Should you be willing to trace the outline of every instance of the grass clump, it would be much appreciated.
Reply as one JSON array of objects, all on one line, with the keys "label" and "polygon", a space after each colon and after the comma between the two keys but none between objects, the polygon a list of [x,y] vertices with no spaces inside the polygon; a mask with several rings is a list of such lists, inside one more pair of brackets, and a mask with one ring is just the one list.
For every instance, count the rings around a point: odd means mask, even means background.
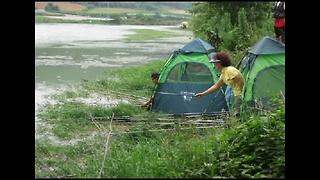
[{"label": "grass clump", "polygon": [[[240,123],[240,119],[234,118],[231,122],[230,128],[219,128],[204,130],[181,130],[162,132],[148,132],[112,135],[102,177],[109,178],[137,177],[160,178],[168,177],[169,178],[219,178],[284,178],[285,153],[284,130],[284,106],[279,104],[279,107],[271,112],[263,112],[250,115],[247,121]],[[97,177],[102,162],[105,142],[105,137],[83,142],[77,144],[72,147],[58,147],[54,145],[44,144],[40,140],[36,145],[36,174],[40,177],[62,177],[70,174],[79,177]],[[133,108],[129,111],[125,112],[116,107],[108,112],[107,110],[97,110],[87,109],[83,108],[97,116],[104,115],[110,115],[111,111],[116,114],[120,115],[129,114],[138,114],[142,112]],[[72,113],[65,110],[55,114],[51,117],[70,117],[80,119],[87,114],[80,108],[76,113]],[[52,175],[49,167],[54,169]],[[129,110],[131,107],[122,107]]]},{"label": "grass clump", "polygon": [[96,81],[92,82],[82,83],[84,88],[89,91],[101,91],[103,92],[109,90],[121,92],[145,97],[149,97],[152,95],[152,91],[154,87],[150,77],[152,72],[159,72],[164,64],[165,64],[165,60],[160,60],[156,61],[153,61],[137,67],[124,68],[120,69],[114,69],[105,73],[106,78]]},{"label": "grass clump", "polygon": [[57,145],[52,144],[45,140],[37,140],[35,146],[35,178],[56,178],[85,177],[98,177],[98,170],[101,165],[101,159],[103,158],[103,154],[104,144],[100,142],[104,139],[99,136],[89,141],[81,142],[75,145],[69,145],[65,146]]},{"label": "grass clump", "polygon": [[285,163],[284,144],[284,106],[271,112],[254,115],[246,122],[239,124],[239,118],[229,129],[215,129],[207,130],[201,133],[197,130],[146,134],[132,134],[119,137],[111,144],[109,164],[105,169],[106,177],[140,177],[161,178],[168,177],[172,178],[191,177],[206,178],[210,177],[221,178],[225,177],[232,178],[284,178],[284,167]]},{"label": "grass clump", "polygon": [[227,130],[214,140],[220,145],[215,148],[217,162],[219,162],[217,168],[217,173],[227,177],[244,178],[284,178],[285,154],[285,117],[284,104],[278,104],[278,107],[274,110],[270,112],[265,112],[258,114],[251,115],[244,123],[233,127]]},{"label": "grass clump", "polygon": [[96,130],[95,125],[91,122],[90,115],[93,117],[111,117],[114,112],[114,116],[131,116],[135,114],[140,113],[143,111],[141,108],[127,104],[119,104],[118,106],[110,108],[99,106],[94,106],[81,103],[73,102],[60,103],[62,104],[50,105],[46,107],[45,111],[41,111],[38,116],[39,118],[53,126],[52,131],[54,135],[62,139],[70,139],[78,136],[82,134],[87,134]]},{"label": "grass clump", "polygon": [[[280,101],[271,112],[244,112],[247,119],[231,118],[229,128],[218,128],[203,130],[196,129],[188,130],[179,130],[163,132],[148,132],[149,127],[138,126],[130,129],[140,131],[133,133],[112,135],[102,175],[106,178],[142,177],[155,178],[284,178],[285,154],[284,150],[285,146],[285,120],[284,102]],[[92,140],[87,140],[71,146],[62,146],[50,144],[40,140],[36,140],[36,177],[66,177],[70,175],[74,177],[98,177],[102,162],[106,137],[103,137],[96,137]],[[64,102],[59,104],[47,106],[45,110],[40,112],[38,116],[53,126],[52,131],[58,138],[67,139],[98,131],[90,119],[89,114],[95,117],[108,116],[126,116],[144,115],[151,118],[154,114],[147,114],[139,107],[126,104],[121,104],[111,108],[96,106],[73,102]],[[106,79],[93,82],[85,82],[83,86],[87,93],[94,92],[103,92],[108,90],[121,91],[146,97],[152,94],[153,85],[150,79],[151,72],[160,70],[165,61],[154,61],[143,66],[113,70],[106,73]],[[66,92],[64,96],[75,99],[78,93]],[[110,124],[104,124],[106,128]]]},{"label": "grass clump", "polygon": [[165,38],[175,36],[177,35],[177,33],[165,31],[161,31],[149,29],[132,29],[131,31],[135,32],[135,34],[131,34],[127,35],[127,38],[125,39],[127,42],[138,41],[152,40],[154,39]]}]

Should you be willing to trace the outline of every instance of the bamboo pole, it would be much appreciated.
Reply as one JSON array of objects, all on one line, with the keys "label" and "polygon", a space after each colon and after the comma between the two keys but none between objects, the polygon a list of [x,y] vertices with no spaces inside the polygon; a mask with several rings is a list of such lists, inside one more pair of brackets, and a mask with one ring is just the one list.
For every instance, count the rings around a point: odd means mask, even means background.
[{"label": "bamboo pole", "polygon": [[109,132],[108,134],[106,143],[105,148],[104,158],[102,164],[99,174],[98,178],[102,178],[101,177],[103,171],[104,165],[106,158],[108,149],[109,141],[110,137],[112,133],[112,122],[114,115],[114,114],[113,112],[112,118],[110,122]]}]

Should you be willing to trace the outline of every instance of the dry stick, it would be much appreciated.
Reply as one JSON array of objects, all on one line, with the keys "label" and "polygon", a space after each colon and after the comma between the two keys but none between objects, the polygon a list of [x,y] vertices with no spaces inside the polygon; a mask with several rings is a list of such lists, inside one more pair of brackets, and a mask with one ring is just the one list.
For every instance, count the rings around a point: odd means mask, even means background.
[{"label": "dry stick", "polygon": [[[120,119],[113,118],[113,120],[117,123],[133,124],[137,124],[150,123],[158,124],[165,123],[180,124],[185,124],[202,123],[224,123],[225,121],[221,119],[191,119],[183,121],[181,121],[181,122],[176,119],[157,119],[153,121],[148,119],[139,119],[141,120],[135,119]],[[96,119],[98,119],[97,117]]]},{"label": "dry stick", "polygon": [[249,110],[259,110],[261,112],[265,112],[270,113],[271,111],[266,109],[255,107],[248,107]]},{"label": "dry stick", "polygon": [[60,176],[57,178],[64,178],[73,177],[77,175],[75,174],[70,174],[72,175]]},{"label": "dry stick", "polygon": [[122,92],[110,90],[112,92],[124,95],[129,96],[140,99],[147,100],[148,98],[136,95],[124,93]]},{"label": "dry stick", "polygon": [[152,130],[138,131],[124,132],[112,133],[110,133],[114,135],[121,134],[125,134],[138,133],[142,133],[146,131],[151,132],[167,131],[181,130],[194,129],[200,129],[215,128],[220,126],[208,126],[206,127],[198,127],[188,128],[168,129],[158,129]]},{"label": "dry stick", "polygon": [[[110,90],[107,90],[113,93],[118,94],[117,96],[121,95],[122,96],[126,96],[128,98],[134,98],[142,100],[147,100],[147,98],[145,97],[134,95],[128,94],[121,92],[114,91]],[[105,94],[109,95],[109,94],[102,92],[101,93],[101,94]]]},{"label": "dry stick", "polygon": [[[114,120],[148,120],[149,122],[150,118],[145,117],[145,115],[136,115],[134,116],[124,116],[114,117]],[[197,119],[201,118],[206,119],[210,118],[211,120],[220,119],[226,117],[226,115],[213,115],[211,116],[193,115],[191,116],[186,116],[185,119]],[[165,115],[162,116],[151,118],[153,120],[160,120],[158,121],[165,120],[175,121],[180,118],[169,117],[165,117]],[[111,118],[108,116],[104,116],[106,117],[93,117],[96,119],[105,119],[107,120]]]},{"label": "dry stick", "polygon": [[108,134],[107,141],[105,146],[105,150],[104,157],[100,171],[99,176],[97,177],[101,178],[102,171],[104,167],[104,164],[105,162],[108,149],[108,147],[110,136],[112,133],[112,121],[114,116],[114,112],[113,114],[110,122],[110,126],[109,130],[110,129]]},{"label": "dry stick", "polygon": [[90,114],[92,113],[89,113],[90,118],[95,125],[97,127],[99,131],[102,131],[98,124],[94,121],[94,117]]},{"label": "dry stick", "polygon": [[[100,132],[104,132],[103,131],[99,124],[97,124],[94,120],[94,118],[90,112],[89,114],[90,118],[96,127],[97,127]],[[105,153],[104,160],[102,166],[98,177],[101,177],[101,171],[104,165],[105,158],[106,156],[106,151]],[[106,148],[107,146],[108,141],[107,139]],[[110,123],[110,129],[111,127],[111,121]],[[104,125],[103,128],[105,131]],[[109,140],[109,135],[108,138]],[[111,120],[112,122],[112,119]],[[109,133],[110,135],[110,132]]]}]

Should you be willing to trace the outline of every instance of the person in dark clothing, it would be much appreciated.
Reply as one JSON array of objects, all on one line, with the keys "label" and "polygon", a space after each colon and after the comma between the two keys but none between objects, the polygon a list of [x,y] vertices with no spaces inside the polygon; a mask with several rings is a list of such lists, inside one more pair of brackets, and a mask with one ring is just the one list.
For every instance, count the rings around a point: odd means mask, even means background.
[{"label": "person in dark clothing", "polygon": [[274,12],[273,17],[275,18],[274,25],[274,29],[275,35],[277,40],[282,42],[285,43],[285,2],[281,1],[277,1],[275,4],[274,8]]},{"label": "person in dark clothing", "polygon": [[[155,72],[151,74],[151,79],[154,84],[157,85],[159,84],[159,78],[160,74],[156,72]],[[143,103],[142,107],[147,108],[145,109],[150,110],[151,107],[153,102],[154,97],[152,96],[147,102]]]}]

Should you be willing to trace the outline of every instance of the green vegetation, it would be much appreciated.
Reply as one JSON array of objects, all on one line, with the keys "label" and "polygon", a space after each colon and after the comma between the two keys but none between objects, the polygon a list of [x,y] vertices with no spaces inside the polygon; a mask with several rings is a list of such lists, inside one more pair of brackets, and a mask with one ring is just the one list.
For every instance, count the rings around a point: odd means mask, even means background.
[{"label": "green vegetation", "polygon": [[218,51],[226,51],[232,54],[234,58],[234,64],[237,64],[244,55],[250,46],[251,46],[263,37],[273,35],[273,19],[271,14],[272,10],[272,2],[207,2],[195,4],[191,10],[192,16],[191,25],[194,35],[203,39],[214,45]]},{"label": "green vegetation", "polygon": [[114,69],[105,73],[105,79],[83,83],[83,87],[90,92],[103,92],[109,90],[115,91],[119,91],[130,94],[141,96],[149,98],[152,94],[152,92],[154,85],[152,84],[150,76],[152,72],[158,72],[162,69],[160,68],[165,64],[165,60],[161,60],[157,61],[154,61],[141,66],[128,68]]},{"label": "green vegetation", "polygon": [[52,12],[36,12],[35,16],[36,15],[35,17],[42,16],[65,16],[65,14],[58,13]]},{"label": "green vegetation", "polygon": [[102,142],[104,138],[100,137],[89,141],[80,142],[76,145],[72,145],[62,146],[50,144],[46,139],[41,140],[37,140],[35,146],[35,174],[37,178],[53,178],[88,177],[97,177],[98,168],[99,168],[101,160],[98,160],[103,158],[103,154],[102,150],[104,145]]},{"label": "green vegetation", "polygon": [[216,153],[220,155],[216,159],[218,163],[217,170],[219,173],[226,177],[245,178],[284,178],[285,164],[285,128],[284,105],[278,105],[278,109],[267,113],[261,113],[257,115],[251,115],[245,123],[234,127],[222,133],[222,134],[217,140],[220,147],[216,149]]},{"label": "green vegetation", "polygon": [[171,9],[173,8],[166,9],[162,9],[154,11],[154,10],[137,9],[129,8],[118,8],[112,7],[114,8],[106,7],[98,8],[100,7],[96,8],[90,8],[82,11],[74,12],[66,12],[68,13],[78,15],[90,16],[95,17],[108,17],[115,18],[119,16],[133,19],[137,16],[151,16],[159,18],[161,18],[161,16],[175,18],[185,18],[189,19],[190,18],[190,14],[185,10]]},{"label": "green vegetation", "polygon": [[[144,8],[144,3],[132,3],[128,6],[123,6],[120,4],[127,4],[125,3],[120,3],[119,5],[111,6],[102,6],[107,3],[84,3],[88,8],[84,10],[80,11],[74,11],[70,12],[64,11],[59,11],[58,7],[55,6],[50,3],[47,6],[48,12],[60,12],[69,14],[86,16],[104,18],[109,18],[114,19],[110,21],[100,20],[83,20],[79,21],[75,20],[51,19],[44,17],[42,17],[48,13],[36,13],[36,23],[78,23],[101,24],[119,24],[142,25],[177,25],[184,21],[188,21],[190,18],[190,14],[186,13],[187,9],[176,9],[173,5],[172,8],[168,8],[168,6],[161,8],[157,6],[152,3],[146,3],[150,5],[145,6],[153,8]],[[138,9],[133,7],[138,4],[142,4]],[[111,5],[115,3],[110,2]]]},{"label": "green vegetation", "polygon": [[170,9],[163,9],[155,11],[145,10],[141,9],[123,8],[109,8],[103,7],[105,8],[93,8],[89,9],[86,11],[80,12],[90,15],[97,15],[95,16],[102,15],[111,15],[122,14],[127,16],[141,14],[146,16],[150,16],[158,14],[157,13],[168,16],[182,16],[182,15],[186,16],[190,15],[184,10]]},{"label": "green vegetation", "polygon": [[[265,112],[247,113],[247,119],[242,123],[236,118],[229,118],[229,129],[220,128],[205,130],[194,129],[190,130],[180,130],[168,132],[152,132],[112,135],[109,144],[109,148],[102,176],[108,178],[130,177],[191,178],[225,177],[242,178],[284,178],[284,121],[284,104],[281,100],[278,108],[271,112]],[[40,114],[40,118],[51,125],[53,129],[46,129],[62,140],[69,140],[73,138],[83,138],[100,131],[90,120],[89,113],[93,116],[112,116],[112,112],[117,116],[130,115],[148,115],[139,107],[123,104],[110,108],[66,101],[77,97],[87,96],[92,93],[106,92],[110,90],[119,91],[147,97],[151,94],[153,87],[149,77],[151,72],[160,70],[165,60],[152,62],[138,67],[119,69],[115,69],[110,72],[106,72],[106,79],[97,81],[83,83],[83,88],[78,92],[66,91],[58,104],[45,107]],[[90,139],[84,140],[72,145],[53,144],[44,139],[36,140],[36,177],[98,177],[104,156],[106,138],[100,134]],[[100,121],[99,124],[108,130],[110,121]],[[113,124],[113,130],[131,128]],[[143,130],[145,127],[131,127],[136,130]]]},{"label": "green vegetation", "polygon": [[35,23],[73,23],[73,21],[72,20],[68,20],[56,19],[50,18],[40,15],[36,15],[35,18]]},{"label": "green vegetation", "polygon": [[[113,178],[133,177],[165,178],[207,178],[211,177],[254,178],[284,178],[284,107],[279,105],[279,109],[273,112],[256,115],[252,116],[249,120],[240,125],[235,118],[230,129],[214,129],[203,131],[198,131],[195,129],[191,131],[184,131],[180,130],[175,132],[138,134],[138,133],[113,136],[109,146],[109,151],[107,155],[106,162],[102,177]],[[105,138],[99,137],[70,146],[53,145],[40,140],[36,142],[36,177],[65,177],[69,175],[76,177],[98,177],[103,158]]]},{"label": "green vegetation", "polygon": [[60,19],[56,19],[43,16],[39,15],[35,16],[35,23],[76,23],[93,24],[105,24],[108,22],[105,20],[88,20],[90,19],[86,20],[72,20]]},{"label": "green vegetation", "polygon": [[192,4],[191,2],[186,2],[182,3],[182,2],[177,3],[171,2],[147,2],[149,3],[141,2],[133,2],[135,3],[129,2],[89,2],[85,3],[81,3],[89,7],[102,8],[107,8],[105,7],[112,8],[127,8],[140,10],[157,11],[164,9],[169,9],[186,10],[190,8],[191,8]]},{"label": "green vegetation", "polygon": [[125,8],[92,8],[94,9],[89,9],[89,10],[85,12],[88,14],[115,14],[132,13],[146,13],[146,11],[145,10],[141,10]]},{"label": "green vegetation", "polygon": [[134,33],[136,34],[131,34],[127,35],[126,41],[128,42],[135,41],[141,41],[157,39],[161,38],[165,38],[175,36],[177,35],[177,33],[165,31],[161,31],[149,29],[134,29],[130,31],[136,32]]},{"label": "green vegetation", "polygon": [[[121,24],[142,25],[171,25],[175,26],[179,24],[184,21],[188,21],[189,19],[189,17],[178,15],[166,15],[158,13],[152,14],[145,14],[140,13],[132,15],[127,14],[125,15],[126,19],[121,19]],[[120,16],[123,17],[125,16]]]},{"label": "green vegetation", "polygon": [[83,82],[82,89],[75,90],[73,91],[69,90],[60,95],[55,95],[52,97],[59,102],[58,104],[45,106],[42,111],[39,112],[38,117],[48,124],[52,125],[52,133],[56,136],[63,139],[68,139],[87,135],[96,129],[90,120],[90,113],[93,117],[97,116],[101,117],[106,116],[112,116],[112,112],[116,116],[121,116],[125,115],[130,116],[144,112],[140,107],[126,104],[122,104],[111,108],[99,106],[89,105],[83,103],[75,102],[74,99],[78,97],[87,97],[93,93],[105,93],[111,91],[113,91],[136,95],[148,98],[152,95],[153,85],[150,78],[150,74],[155,71],[159,72],[165,61],[155,61],[138,67],[119,69],[115,69],[106,72],[105,79],[94,81]]},{"label": "green vegetation", "polygon": [[[241,120],[233,117],[227,119],[228,128],[180,130],[168,132],[148,132],[146,127],[137,126],[129,127],[122,125],[113,125],[113,130],[122,129],[141,130],[142,133],[117,134],[111,136],[105,163],[102,172],[102,178],[121,178],[125,177],[152,178],[284,178],[285,154],[285,103],[281,100],[275,103],[275,109],[271,111],[245,112]],[[157,113],[147,113],[139,107],[128,104],[120,104],[114,107],[90,105],[73,101],[79,97],[87,97],[94,93],[112,95],[112,92],[121,92],[148,98],[152,95],[153,85],[150,79],[151,72],[159,72],[166,60],[157,60],[138,67],[124,68],[116,68],[105,73],[105,79],[95,81],[83,82],[81,88],[74,91],[70,90],[61,95],[56,95],[57,104],[42,107],[38,117],[53,128],[40,128],[39,132],[43,133],[50,132],[60,140],[66,140],[83,139],[75,144],[63,144],[55,143],[46,138],[36,139],[35,150],[35,175],[39,178],[64,178],[71,177],[90,178],[99,177],[99,173],[103,163],[107,131],[109,127],[109,120],[99,121],[100,127],[107,129],[104,133],[90,120],[90,116],[123,116],[144,115],[149,118]],[[258,3],[254,2],[213,2],[208,3],[200,3],[192,9],[193,16],[192,25],[195,35],[204,39],[215,45],[218,50],[228,51],[234,55],[234,59],[239,60],[247,48],[261,37],[272,33],[272,19],[268,10],[270,6],[269,2]],[[142,29],[136,31],[137,34],[129,35],[127,41],[138,41],[175,35],[171,33]],[[94,134],[98,134],[89,139],[84,138]]]},{"label": "green vegetation", "polygon": [[284,178],[284,117],[282,110],[281,113],[269,113],[257,116],[253,116],[246,122],[240,125],[235,125],[228,129],[214,129],[200,133],[195,130],[186,132],[179,131],[165,134],[156,133],[149,137],[141,137],[133,139],[129,136],[123,137],[114,141],[110,148],[111,149],[108,167],[106,169],[107,177],[161,177],[179,178],[183,177],[192,178],[224,177],[241,178]]},{"label": "green vegetation", "polygon": [[39,113],[39,117],[45,122],[53,126],[52,129],[52,133],[56,136],[62,139],[69,139],[77,137],[83,135],[88,135],[88,133],[92,133],[96,129],[94,124],[90,121],[90,114],[94,117],[104,117],[109,116],[111,117],[113,113],[117,116],[127,115],[131,116],[137,113],[142,112],[142,109],[134,106],[125,104],[121,104],[115,107],[111,108],[106,107],[89,105],[81,103],[75,102],[63,102],[60,104],[47,106],[45,111]]},{"label": "green vegetation", "polygon": [[48,3],[48,4],[45,8],[46,11],[51,12],[59,12],[60,11],[58,7],[58,6],[53,5],[52,3]]},{"label": "green vegetation", "polygon": [[[91,17],[108,18],[114,19],[112,20],[93,20],[89,19],[85,20],[74,20],[56,19],[50,18],[43,16],[40,14],[35,16],[35,22],[38,23],[77,23],[96,24],[100,24],[121,25],[125,24],[132,25],[172,25],[177,26],[175,25],[179,24],[184,21],[187,21],[189,18],[182,16],[163,16],[158,13],[152,14],[144,14],[141,13],[137,14],[130,14],[132,15],[124,14],[113,14],[109,15],[101,14],[90,14]],[[87,14],[85,13],[68,13],[70,14],[87,16]]]}]

